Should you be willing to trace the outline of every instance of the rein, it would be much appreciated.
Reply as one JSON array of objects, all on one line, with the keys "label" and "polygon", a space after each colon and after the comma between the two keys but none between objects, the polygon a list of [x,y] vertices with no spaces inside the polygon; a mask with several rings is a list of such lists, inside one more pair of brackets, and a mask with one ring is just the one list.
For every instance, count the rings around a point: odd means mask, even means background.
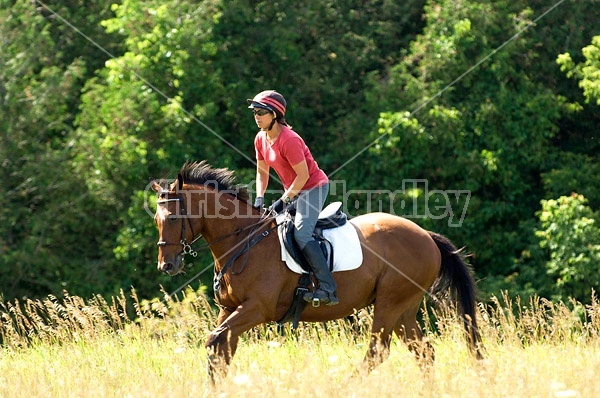
[{"label": "rein", "polygon": [[213,289],[216,295],[220,288],[221,280],[225,274],[233,264],[241,255],[246,254],[244,261],[238,271],[232,270],[232,274],[235,275],[240,274],[244,269],[247,263],[249,250],[267,236],[280,225],[276,223],[272,228],[268,229],[251,239],[250,238],[256,233],[255,231],[259,228],[261,224],[265,223],[265,221],[270,222],[273,218],[269,217],[263,218],[261,218],[258,222],[247,227],[257,227],[252,229],[245,240],[245,245],[230,257],[226,263],[219,272],[220,273],[214,275],[213,284]]}]

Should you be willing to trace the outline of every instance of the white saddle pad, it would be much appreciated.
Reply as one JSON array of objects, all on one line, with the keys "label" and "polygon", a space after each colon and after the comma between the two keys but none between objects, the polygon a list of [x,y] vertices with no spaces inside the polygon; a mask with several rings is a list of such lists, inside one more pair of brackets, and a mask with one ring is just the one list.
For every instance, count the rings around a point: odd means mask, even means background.
[{"label": "white saddle pad", "polygon": [[[343,226],[331,229],[322,230],[324,237],[332,244],[334,256],[333,272],[346,271],[356,269],[362,264],[363,258],[362,247],[355,227],[348,221]],[[303,273],[307,273],[294,259],[288,252],[283,241],[283,225],[278,226],[278,233],[281,250],[281,257],[291,271],[299,274]]]}]

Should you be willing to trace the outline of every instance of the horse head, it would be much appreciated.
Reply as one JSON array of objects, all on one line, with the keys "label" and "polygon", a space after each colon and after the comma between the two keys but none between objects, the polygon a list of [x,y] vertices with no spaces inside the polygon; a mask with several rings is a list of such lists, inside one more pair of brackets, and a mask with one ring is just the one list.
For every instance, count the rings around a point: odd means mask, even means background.
[{"label": "horse head", "polygon": [[186,195],[182,188],[184,183],[180,175],[173,184],[168,185],[164,182],[151,181],[152,188],[157,194],[157,208],[154,219],[159,231],[158,252],[158,261],[157,266],[158,270],[173,276],[183,271],[185,254],[195,254],[187,242],[194,240],[194,229],[186,209]]},{"label": "horse head", "polygon": [[248,204],[248,194],[245,188],[236,186],[233,177],[233,172],[227,169],[216,169],[204,162],[186,162],[182,167],[175,181],[171,184],[161,181],[152,181],[151,186],[158,196],[155,221],[159,231],[158,252],[158,270],[173,276],[183,271],[185,254],[196,256],[196,251],[190,246],[197,240],[203,237],[206,241],[205,247],[215,250],[214,244],[228,237],[235,237],[241,225],[253,222],[260,217],[259,211]]}]

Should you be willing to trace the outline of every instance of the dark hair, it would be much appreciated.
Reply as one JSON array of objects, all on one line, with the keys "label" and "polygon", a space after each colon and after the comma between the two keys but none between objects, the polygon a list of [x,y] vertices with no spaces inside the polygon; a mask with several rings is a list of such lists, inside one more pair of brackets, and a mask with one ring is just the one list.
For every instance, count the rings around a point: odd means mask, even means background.
[{"label": "dark hair", "polygon": [[283,116],[281,117],[276,113],[277,116],[276,116],[275,120],[280,124],[286,126],[291,129],[292,129],[292,126],[288,124]]}]

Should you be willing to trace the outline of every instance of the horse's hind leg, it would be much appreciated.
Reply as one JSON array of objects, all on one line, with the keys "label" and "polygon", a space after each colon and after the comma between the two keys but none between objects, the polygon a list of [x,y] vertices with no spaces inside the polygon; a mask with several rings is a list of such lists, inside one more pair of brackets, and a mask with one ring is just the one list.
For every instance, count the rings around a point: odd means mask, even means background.
[{"label": "horse's hind leg", "polygon": [[394,328],[394,333],[407,344],[408,348],[415,356],[419,364],[422,369],[427,369],[433,364],[435,355],[433,347],[429,341],[423,339],[423,334],[420,326],[416,319],[417,312],[419,311],[420,305],[405,311],[397,322]]},{"label": "horse's hind leg", "polygon": [[392,334],[390,329],[389,331],[384,328],[377,332],[372,331],[369,347],[364,359],[363,364],[366,371],[370,372],[383,362],[389,355],[390,346]]},{"label": "horse's hind leg", "polygon": [[391,305],[380,302],[375,304],[374,314],[369,347],[363,362],[364,371],[370,372],[384,361],[389,355],[392,333],[397,320],[402,311]]}]

